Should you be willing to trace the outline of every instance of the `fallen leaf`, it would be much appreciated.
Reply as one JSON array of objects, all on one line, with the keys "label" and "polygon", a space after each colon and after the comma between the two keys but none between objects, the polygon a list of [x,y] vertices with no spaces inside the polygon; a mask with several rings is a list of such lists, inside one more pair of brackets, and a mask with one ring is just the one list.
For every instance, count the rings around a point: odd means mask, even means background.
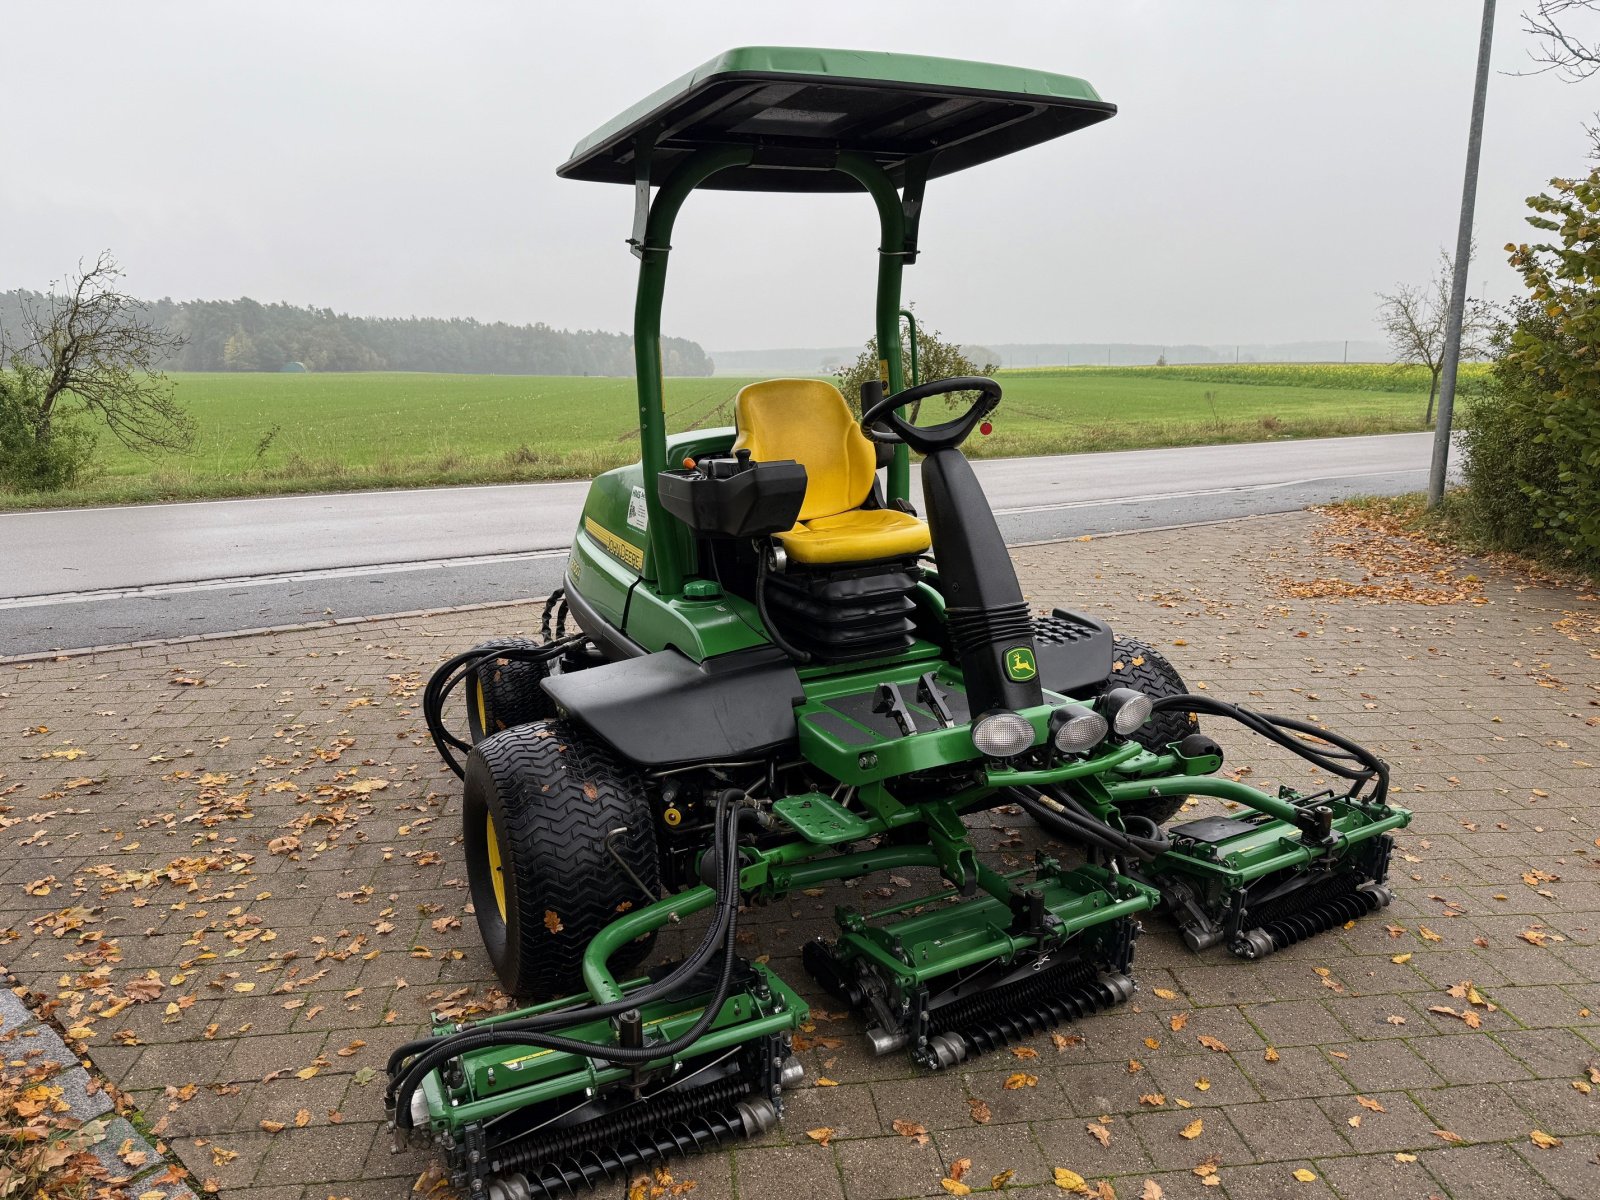
[{"label": "fallen leaf", "polygon": [[1418,1161],[1418,1155],[1401,1152],[1396,1152],[1393,1157],[1396,1162],[1405,1163],[1412,1163]]},{"label": "fallen leaf", "polygon": [[1169,1028],[1174,1032],[1179,1032],[1187,1025],[1190,1015],[1188,1012],[1176,1014],[1169,1018]]},{"label": "fallen leaf", "polygon": [[1377,1100],[1359,1094],[1354,1097],[1359,1105],[1368,1110],[1377,1113],[1382,1113],[1387,1111],[1383,1105]]},{"label": "fallen leaf", "polygon": [[923,1125],[900,1119],[894,1119],[892,1123],[892,1128],[895,1133],[903,1137],[911,1138],[920,1145],[926,1145],[928,1140],[927,1130]]},{"label": "fallen leaf", "polygon": [[941,1185],[944,1191],[951,1195],[960,1196],[970,1195],[973,1190],[970,1186],[954,1179],[946,1177],[941,1180]]},{"label": "fallen leaf", "polygon": [[1058,1167],[1053,1169],[1053,1181],[1058,1188],[1072,1193],[1089,1194],[1089,1190],[1084,1177],[1069,1169]]},{"label": "fallen leaf", "polygon": [[1163,1106],[1166,1102],[1166,1096],[1162,1093],[1149,1093],[1138,1096],[1138,1103],[1144,1105],[1154,1107]]},{"label": "fallen leaf", "polygon": [[1091,1122],[1086,1125],[1086,1132],[1098,1142],[1103,1147],[1108,1147],[1112,1137],[1111,1132],[1107,1126],[1099,1122]]},{"label": "fallen leaf", "polygon": [[1312,1182],[1317,1180],[1317,1175],[1309,1169],[1303,1168],[1297,1168],[1292,1173],[1295,1179],[1301,1182]]},{"label": "fallen leaf", "polygon": [[822,1087],[834,1087],[839,1086],[838,1081],[824,1076],[819,1076],[815,1082],[815,1086]]},{"label": "fallen leaf", "polygon": [[303,1128],[310,1124],[311,1118],[311,1114],[309,1110],[305,1108],[301,1108],[295,1113],[294,1120],[294,1124],[296,1128]]},{"label": "fallen leaf", "polygon": [[1204,1130],[1203,1118],[1196,1118],[1195,1120],[1183,1128],[1180,1132],[1180,1136],[1188,1140],[1192,1140],[1200,1136]]},{"label": "fallen leaf", "polygon": [[967,1102],[973,1121],[980,1124],[986,1124],[992,1119],[992,1112],[989,1106],[985,1101],[975,1098],[968,1098]]},{"label": "fallen leaf", "polygon": [[288,1126],[283,1122],[263,1118],[260,1122],[260,1128],[269,1133],[274,1134],[281,1132]]},{"label": "fallen leaf", "polygon": [[1550,1149],[1558,1147],[1562,1144],[1562,1139],[1536,1129],[1530,1132],[1530,1140],[1536,1146],[1542,1149]]},{"label": "fallen leaf", "polygon": [[550,910],[546,910],[544,915],[543,922],[545,927],[549,933],[553,934],[561,932],[564,928],[561,918],[554,912]]},{"label": "fallen leaf", "polygon": [[1439,1129],[1432,1131],[1435,1136],[1448,1143],[1457,1145],[1465,1143],[1465,1139],[1451,1131]]},{"label": "fallen leaf", "polygon": [[1165,1194],[1160,1185],[1155,1180],[1147,1178],[1144,1183],[1138,1200],[1163,1200]]},{"label": "fallen leaf", "polygon": [[828,1146],[836,1131],[829,1127],[819,1127],[805,1131],[808,1137],[823,1146]]},{"label": "fallen leaf", "polygon": [[1015,1175],[1014,1169],[1007,1169],[993,1176],[990,1182],[990,1190],[995,1191],[999,1191],[1005,1188],[1005,1187]]},{"label": "fallen leaf", "polygon": [[1269,1045],[1265,1049],[1263,1057],[1266,1062],[1273,1063],[1279,1062],[1281,1057],[1279,1053],[1275,1047]]},{"label": "fallen leaf", "polygon": [[1395,964],[1402,965],[1411,961],[1413,956],[1411,952],[1405,953],[1393,956],[1390,961]]},{"label": "fallen leaf", "polygon": [[1224,1053],[1228,1051],[1227,1045],[1219,1039],[1208,1035],[1198,1035],[1197,1039],[1202,1046],[1215,1052]]},{"label": "fallen leaf", "polygon": [[1003,1084],[1004,1090],[1015,1090],[1034,1087],[1038,1084],[1038,1076],[1025,1073],[1016,1073],[1007,1077]]}]

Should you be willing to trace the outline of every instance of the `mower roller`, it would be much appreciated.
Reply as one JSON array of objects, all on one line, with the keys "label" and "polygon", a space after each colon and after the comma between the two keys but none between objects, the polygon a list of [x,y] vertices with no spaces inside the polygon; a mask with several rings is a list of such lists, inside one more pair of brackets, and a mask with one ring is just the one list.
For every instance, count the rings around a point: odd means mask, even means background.
[{"label": "mower roller", "polygon": [[[803,947],[804,968],[862,1019],[871,1048],[935,1071],[1129,999],[1143,913],[1161,909],[1197,952],[1216,946],[1256,959],[1386,904],[1390,834],[1411,816],[1387,803],[1387,767],[1366,749],[1320,726],[1191,694],[1163,655],[1082,612],[1031,609],[962,444],[998,407],[1002,388],[987,377],[906,382],[900,356],[901,274],[914,261],[926,182],[1098,123],[1115,113],[1083,80],[1035,71],[919,56],[788,48],[734,49],[647,98],[580,143],[559,175],[634,187],[633,253],[640,259],[635,334],[641,461],[593,480],[559,591],[545,606],[539,638],[489,641],[448,659],[428,683],[423,706],[436,747],[463,782],[463,840],[475,917],[505,991],[534,1005],[474,1021],[442,1022],[391,1056],[387,1100],[397,1139],[435,1144],[467,1194],[512,1200],[565,1196],[655,1161],[769,1130],[803,1072],[792,1036],[808,1019],[807,1003],[769,968],[737,954],[740,908],[874,873],[920,870],[943,886],[876,911],[839,907],[836,934]],[[738,392],[733,427],[668,433],[663,405],[659,322],[673,223],[688,194],[699,187],[782,192],[867,191],[880,217],[876,322],[881,378],[863,385],[858,418],[832,384],[814,379],[767,380]],[[1232,721],[1303,758],[1334,789],[1267,792],[1217,775],[1224,755],[1197,718]],[[964,818],[1005,804],[1018,806],[1072,852],[1004,872],[980,856]],[[641,975],[658,931],[712,910],[694,949]],[[1191,796],[1215,798],[1233,811],[1171,823]],[[470,739],[451,733],[446,704],[460,687]],[[919,454],[923,518],[912,505],[910,452]],[[914,423],[936,400],[945,420]]]}]

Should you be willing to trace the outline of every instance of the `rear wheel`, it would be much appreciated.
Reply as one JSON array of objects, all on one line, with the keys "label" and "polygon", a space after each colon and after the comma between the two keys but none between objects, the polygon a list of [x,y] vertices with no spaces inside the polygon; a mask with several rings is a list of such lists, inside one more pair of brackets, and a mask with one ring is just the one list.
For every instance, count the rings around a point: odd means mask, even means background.
[{"label": "rear wheel", "polygon": [[[608,923],[659,894],[659,869],[652,816],[642,780],[606,748],[559,721],[537,721],[492,734],[474,747],[467,760],[464,796],[464,848],[473,903],[486,950],[505,989],[513,995],[541,1000],[580,990],[583,951]],[[618,974],[637,965],[650,952],[654,934],[625,945],[609,962]]]},{"label": "rear wheel", "polygon": [[556,714],[554,703],[543,690],[542,682],[550,673],[550,663],[529,661],[493,654],[497,650],[538,650],[542,643],[525,639],[505,639],[484,644],[480,647],[488,656],[467,674],[465,681],[469,730],[474,744],[497,732],[534,721],[553,718]]},{"label": "rear wheel", "polygon": [[[1179,673],[1160,652],[1133,638],[1115,635],[1113,670],[1106,687],[1131,687],[1143,692],[1153,699],[1188,693],[1188,689]],[[1193,714],[1177,709],[1169,709],[1161,712],[1132,735],[1130,739],[1154,753],[1165,753],[1170,745],[1199,730],[1199,724]],[[1145,817],[1161,825],[1181,810],[1187,798],[1163,796],[1122,802],[1118,807],[1126,814]]]}]

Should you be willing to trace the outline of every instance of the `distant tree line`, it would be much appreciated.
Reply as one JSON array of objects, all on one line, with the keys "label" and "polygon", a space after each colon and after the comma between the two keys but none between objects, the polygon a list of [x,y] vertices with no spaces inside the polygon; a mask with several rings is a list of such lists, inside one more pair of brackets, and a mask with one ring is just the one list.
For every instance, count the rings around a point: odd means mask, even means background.
[{"label": "distant tree line", "polygon": [[[483,323],[469,318],[372,318],[280,303],[264,304],[247,298],[230,301],[153,301],[143,306],[149,323],[170,330],[181,345],[155,367],[183,371],[277,371],[294,362],[318,372],[381,370],[500,374],[629,376],[634,370],[632,338],[625,334],[586,330],[567,331],[540,324]],[[713,364],[699,344],[685,339],[662,338],[663,369],[667,375],[710,376]],[[26,307],[46,303],[43,294],[19,290],[0,293],[0,340],[19,341]]]}]

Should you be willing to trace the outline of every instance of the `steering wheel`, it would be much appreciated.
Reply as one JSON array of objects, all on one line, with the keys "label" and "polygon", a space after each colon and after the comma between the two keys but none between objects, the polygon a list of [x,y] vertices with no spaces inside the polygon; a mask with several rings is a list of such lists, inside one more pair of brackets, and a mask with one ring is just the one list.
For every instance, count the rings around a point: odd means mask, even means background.
[{"label": "steering wheel", "polygon": [[[862,385],[863,414],[860,421],[863,432],[871,441],[892,445],[902,442],[924,456],[938,450],[959,446],[970,434],[980,421],[997,407],[1002,395],[1000,384],[986,377],[954,377],[913,386],[890,395],[884,395],[882,381],[870,381]],[[965,413],[951,420],[929,427],[914,426],[898,413],[906,405],[937,396],[973,390],[980,392],[978,398]]]}]

